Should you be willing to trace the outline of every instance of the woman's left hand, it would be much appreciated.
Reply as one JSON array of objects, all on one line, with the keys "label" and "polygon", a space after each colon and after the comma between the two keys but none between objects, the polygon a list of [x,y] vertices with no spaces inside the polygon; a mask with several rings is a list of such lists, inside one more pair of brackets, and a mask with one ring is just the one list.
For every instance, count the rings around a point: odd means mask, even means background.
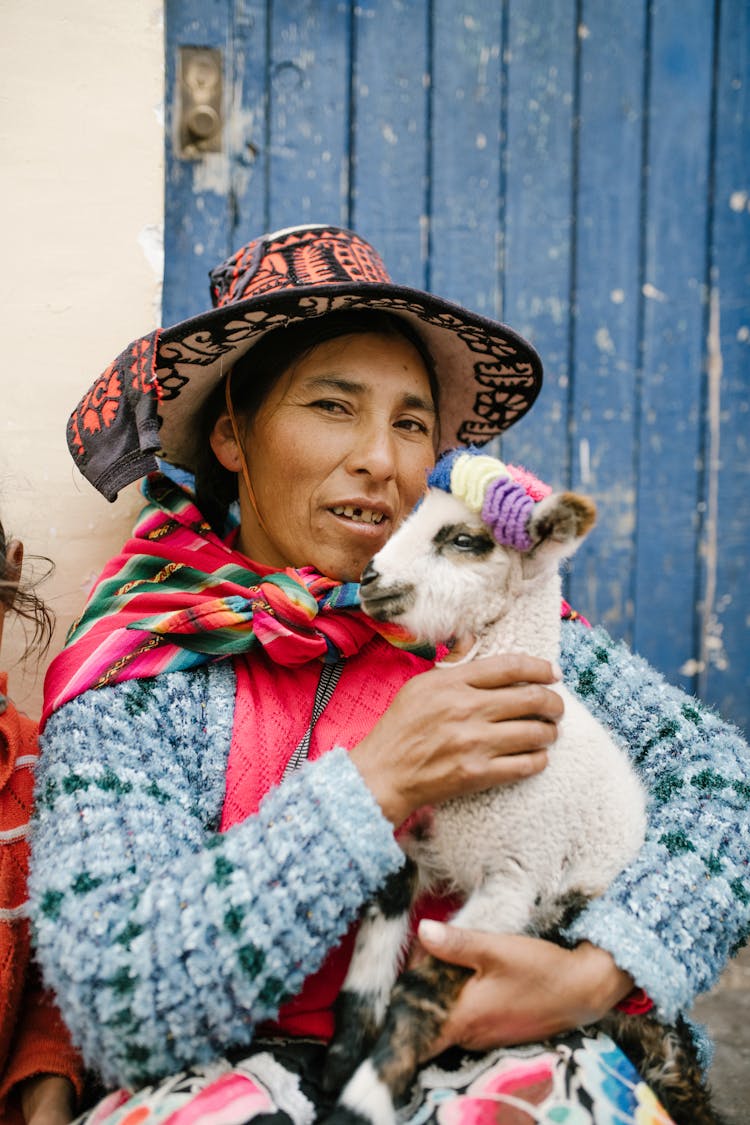
[{"label": "woman's left hand", "polygon": [[572,951],[540,938],[514,934],[491,934],[423,920],[418,931],[421,947],[439,959],[469,968],[474,972],[464,986],[436,1044],[434,1055],[454,1044],[474,1050],[538,1041],[599,1019],[633,989],[633,978],[618,968],[609,953],[584,941]]},{"label": "woman's left hand", "polygon": [[20,1096],[22,1111],[26,1125],[67,1125],[75,1117],[75,1093],[72,1083],[66,1078],[58,1075],[42,1074],[26,1080],[20,1088]]}]

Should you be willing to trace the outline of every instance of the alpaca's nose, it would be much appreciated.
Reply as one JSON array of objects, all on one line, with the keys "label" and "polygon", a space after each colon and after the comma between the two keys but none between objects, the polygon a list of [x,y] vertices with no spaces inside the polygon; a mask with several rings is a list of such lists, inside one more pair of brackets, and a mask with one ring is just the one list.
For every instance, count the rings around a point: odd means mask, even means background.
[{"label": "alpaca's nose", "polygon": [[362,574],[360,580],[360,585],[362,588],[378,578],[379,574],[371,560],[367,565]]}]

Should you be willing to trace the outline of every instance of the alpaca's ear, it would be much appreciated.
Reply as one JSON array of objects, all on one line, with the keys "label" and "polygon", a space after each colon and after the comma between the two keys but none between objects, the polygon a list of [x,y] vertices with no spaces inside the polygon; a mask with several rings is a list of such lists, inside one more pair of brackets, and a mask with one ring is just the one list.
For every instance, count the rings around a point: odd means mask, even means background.
[{"label": "alpaca's ear", "polygon": [[558,548],[558,554],[565,556],[573,553],[579,544],[592,528],[596,518],[596,508],[594,502],[588,497],[572,492],[552,493],[536,505],[528,523],[528,532],[533,542],[532,551],[536,552],[544,543],[555,544]]}]

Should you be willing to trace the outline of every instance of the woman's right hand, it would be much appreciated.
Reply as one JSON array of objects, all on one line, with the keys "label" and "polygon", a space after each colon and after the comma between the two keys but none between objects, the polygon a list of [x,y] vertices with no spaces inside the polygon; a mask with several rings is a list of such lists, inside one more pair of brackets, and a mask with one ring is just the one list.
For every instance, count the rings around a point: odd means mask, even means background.
[{"label": "woman's right hand", "polygon": [[547,749],[555,740],[564,705],[558,693],[548,687],[560,680],[560,672],[550,662],[523,654],[509,653],[442,667],[420,674],[405,684],[371,732],[352,750],[350,755],[388,819],[397,827],[417,808],[453,797],[516,781],[542,771],[547,763]]}]

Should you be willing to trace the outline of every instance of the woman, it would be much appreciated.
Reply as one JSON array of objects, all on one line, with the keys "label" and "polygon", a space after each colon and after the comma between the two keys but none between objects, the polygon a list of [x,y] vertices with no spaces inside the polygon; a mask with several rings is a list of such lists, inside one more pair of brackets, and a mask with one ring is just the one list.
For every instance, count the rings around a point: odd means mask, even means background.
[{"label": "woman", "polygon": [[[132,1098],[119,1091],[107,1105],[156,1114],[188,1102],[194,1117],[234,1100],[235,1120],[312,1121],[325,1104],[320,1082],[333,1000],[343,979],[358,910],[402,860],[392,832],[418,807],[459,793],[520,780],[544,768],[561,712],[552,685],[560,671],[530,657],[495,658],[438,671],[402,637],[385,637],[356,610],[356,582],[366,562],[418,499],[437,450],[495,436],[532,406],[542,369],[533,349],[508,329],[424,293],[393,286],[376,252],[354,233],[306,226],[252,242],[212,275],[214,310],[136,342],[105,372],[70,419],[68,444],[81,471],[108,497],[164,460],[195,475],[195,495],[158,473],[147,480],[148,505],[133,538],[107,568],[47,679],[43,760],[31,885],[41,960],[84,1057],[108,1082],[142,1089]],[[641,986],[668,1019],[710,985],[747,930],[749,900],[739,810],[750,794],[748,750],[736,734],[605,637],[572,621],[565,629],[565,676],[628,744],[655,794],[649,840],[635,863],[575,924],[571,951],[524,936],[490,937],[423,922],[419,937],[428,950],[476,969],[439,1044],[482,1049],[540,1039],[596,1018]],[[579,1116],[611,1093],[578,1056],[592,1053],[633,1114],[649,1093],[610,1045],[564,1039],[553,1066],[549,1051],[512,1063],[516,1094],[519,1067],[543,1068],[546,1105],[576,1102]],[[456,1112],[491,1086],[496,1101],[509,1060],[496,1052],[463,1068],[426,1071],[420,1097],[444,1121],[450,1087]]]}]

